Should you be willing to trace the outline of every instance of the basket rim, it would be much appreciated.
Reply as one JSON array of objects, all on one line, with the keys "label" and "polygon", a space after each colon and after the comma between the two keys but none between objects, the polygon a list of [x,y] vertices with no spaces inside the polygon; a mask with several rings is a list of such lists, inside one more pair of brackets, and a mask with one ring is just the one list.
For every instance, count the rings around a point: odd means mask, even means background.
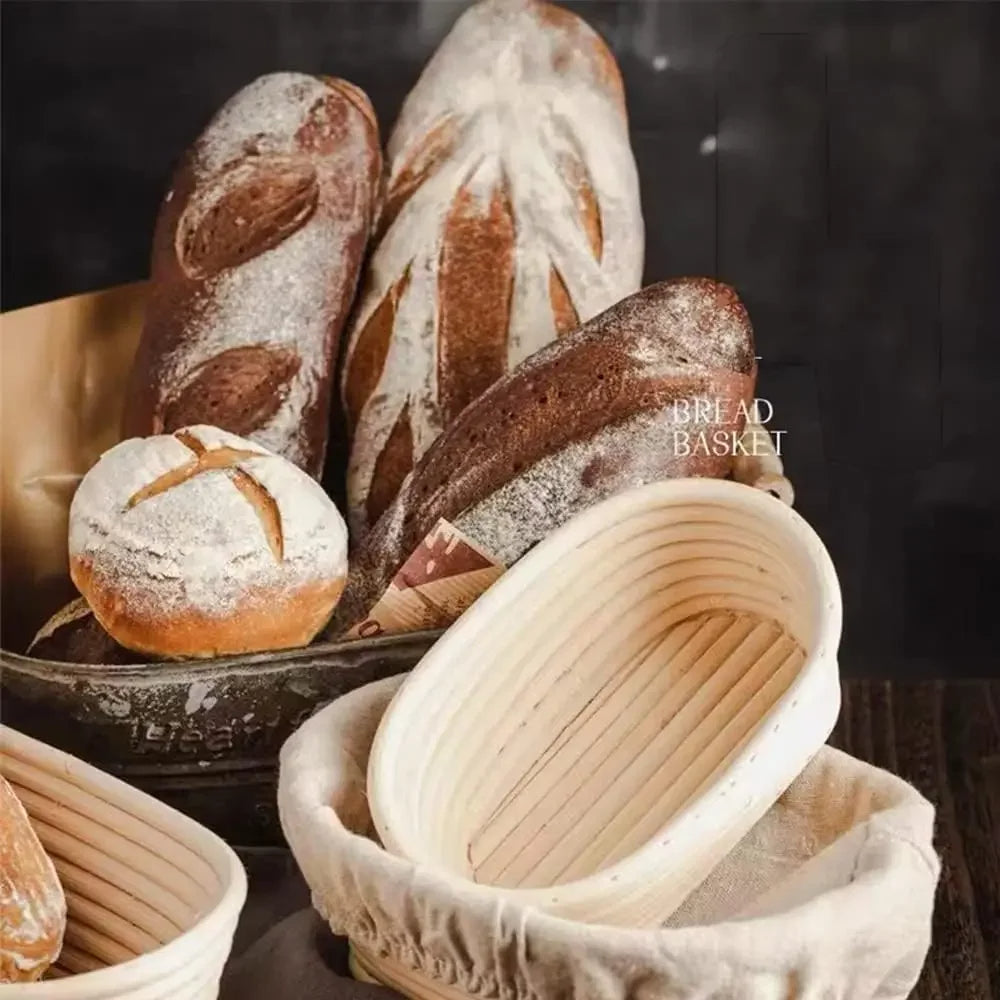
[{"label": "basket rim", "polygon": [[0,749],[19,748],[36,758],[40,755],[59,765],[60,777],[67,778],[93,794],[108,793],[120,807],[141,805],[144,813],[162,816],[172,827],[170,833],[209,863],[222,883],[219,896],[192,926],[167,943],[123,963],[62,978],[21,985],[24,989],[44,985],[47,997],[57,1000],[68,1000],[78,995],[89,997],[104,986],[110,998],[125,991],[155,981],[190,958],[202,954],[228,933],[230,939],[226,956],[231,948],[231,936],[246,899],[248,884],[245,868],[233,849],[221,838],[187,815],[80,759],[4,724],[0,724]]}]

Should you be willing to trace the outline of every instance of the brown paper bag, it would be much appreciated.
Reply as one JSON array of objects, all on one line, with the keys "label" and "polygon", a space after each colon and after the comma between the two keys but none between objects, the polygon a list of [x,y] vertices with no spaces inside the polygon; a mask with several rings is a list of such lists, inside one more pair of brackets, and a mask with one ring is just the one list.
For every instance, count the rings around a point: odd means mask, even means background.
[{"label": "brown paper bag", "polygon": [[103,452],[119,440],[125,386],[142,324],[145,283],[136,283],[7,312],[0,317],[0,541],[0,574],[2,609],[0,640],[4,649],[22,651],[41,623],[76,593],[68,577],[67,540],[67,511],[78,481]]}]

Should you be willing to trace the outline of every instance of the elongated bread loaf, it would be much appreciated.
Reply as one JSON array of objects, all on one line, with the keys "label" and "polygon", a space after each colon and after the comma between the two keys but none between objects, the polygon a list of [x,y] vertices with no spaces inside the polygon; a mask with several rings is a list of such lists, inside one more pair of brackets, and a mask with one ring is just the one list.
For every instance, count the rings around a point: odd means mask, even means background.
[{"label": "elongated bread loaf", "polygon": [[332,384],[340,334],[352,302],[376,205],[381,162],[377,124],[367,97],[344,80],[290,73],[263,75],[238,93],[220,110],[180,166],[162,206],[154,235],[150,299],[126,398],[123,437],[141,437],[208,423],[261,444],[317,477],[322,470],[327,441]]},{"label": "elongated bread loaf", "polygon": [[59,956],[66,924],[66,901],[54,867],[34,832],[25,809],[4,777],[0,774],[0,983],[32,982],[40,979],[48,967]]},{"label": "elongated bread loaf", "polygon": [[736,438],[742,431],[754,397],[756,365],[752,329],[745,309],[733,289],[708,279],[692,277],[654,284],[617,304],[571,334],[542,349],[484,392],[432,445],[405,482],[399,494],[362,543],[350,568],[347,587],[327,634],[336,635],[362,620],[385,590],[396,571],[442,517],[508,565],[575,513],[622,489],[665,478],[684,476],[725,477],[731,472]]},{"label": "elongated bread loaf", "polygon": [[485,0],[465,12],[432,58],[406,102],[388,144],[390,169],[385,202],[377,228],[380,238],[367,272],[362,298],[350,330],[341,388],[353,439],[348,472],[349,519],[355,544],[391,502],[408,471],[443,429],[490,384],[542,346],[640,288],[644,240],[636,168],[629,144],[622,82],[613,56],[599,36],[573,13],[537,0]]}]

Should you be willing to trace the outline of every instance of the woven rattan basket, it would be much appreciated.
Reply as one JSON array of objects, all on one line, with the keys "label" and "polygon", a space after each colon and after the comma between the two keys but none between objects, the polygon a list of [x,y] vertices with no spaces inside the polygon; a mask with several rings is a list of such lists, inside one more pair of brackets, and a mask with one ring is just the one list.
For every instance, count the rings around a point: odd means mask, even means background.
[{"label": "woven rattan basket", "polygon": [[372,817],[385,848],[412,861],[518,895],[522,902],[583,921],[654,927],[666,919],[788,787],[828,737],[839,711],[838,647],[841,627],[840,590],[830,558],[810,526],[790,508],[758,490],[726,481],[688,479],[653,484],[615,497],[567,523],[511,569],[423,658],[386,712],[374,744],[368,773]]},{"label": "woven rattan basket", "polygon": [[44,982],[0,987],[3,998],[34,1000],[198,1000],[217,997],[219,977],[230,950],[238,916],[246,896],[246,875],[236,855],[223,841],[188,818],[143,793],[66,754],[7,727],[0,727],[0,770],[23,803],[42,842],[54,862],[67,897],[69,916],[62,955]]},{"label": "woven rattan basket", "polygon": [[458,1000],[476,998],[579,1000],[775,1000],[780,997],[902,1000],[910,994],[928,949],[939,864],[932,848],[934,808],[903,780],[828,747],[822,748],[790,788],[662,927],[641,929],[579,923],[552,915],[497,890],[418,865],[383,850],[371,837],[365,773],[375,729],[402,680],[391,678],[346,694],[308,720],[282,749],[279,800],[283,828],[318,909],[334,932],[351,939],[354,975],[388,985],[414,1000]]}]

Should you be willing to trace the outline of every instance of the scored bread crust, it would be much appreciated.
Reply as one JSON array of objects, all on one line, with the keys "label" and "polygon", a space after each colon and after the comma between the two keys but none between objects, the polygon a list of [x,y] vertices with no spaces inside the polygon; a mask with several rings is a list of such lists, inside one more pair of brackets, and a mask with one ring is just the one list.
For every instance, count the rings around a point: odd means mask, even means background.
[{"label": "scored bread crust", "polygon": [[352,437],[348,474],[348,516],[355,545],[393,499],[405,475],[443,429],[490,384],[537,349],[640,288],[644,239],[636,166],[630,149],[622,83],[613,55],[596,32],[573,13],[537,0],[485,0],[465,12],[439,47],[406,100],[388,144],[389,177],[377,237],[347,341],[340,386]]},{"label": "scored bread crust", "polygon": [[307,645],[324,623],[340,595],[346,574],[347,531],[339,512],[318,483],[288,461],[248,441],[211,427],[198,426],[159,436],[125,441],[108,451],[83,479],[70,507],[70,574],[102,627],[121,645],[158,657],[205,657]]},{"label": "scored bread crust", "polygon": [[147,436],[205,422],[260,443],[318,477],[322,470],[327,442],[333,377],[341,332],[349,312],[377,204],[381,171],[378,129],[370,103],[362,91],[344,80],[296,73],[272,73],[259,78],[238,92],[219,110],[178,168],[159,212],[153,241],[151,278],[145,321],[126,394],[122,436]]},{"label": "scored bread crust", "polygon": [[0,774],[0,983],[29,982],[38,980],[60,953],[66,922],[66,900],[55,869],[34,831],[24,808],[9,783]]},{"label": "scored bread crust", "polygon": [[[686,476],[726,477],[732,470],[735,436],[742,432],[755,389],[756,363],[750,320],[734,289],[708,278],[681,278],[652,285],[609,308],[576,331],[543,348],[484,392],[426,451],[396,498],[355,552],[345,592],[327,632],[333,638],[360,621],[386,589],[396,571],[442,517],[508,565],[575,513],[620,490],[661,479]],[[707,453],[699,436],[721,434],[721,447],[706,437],[718,453]]]}]

